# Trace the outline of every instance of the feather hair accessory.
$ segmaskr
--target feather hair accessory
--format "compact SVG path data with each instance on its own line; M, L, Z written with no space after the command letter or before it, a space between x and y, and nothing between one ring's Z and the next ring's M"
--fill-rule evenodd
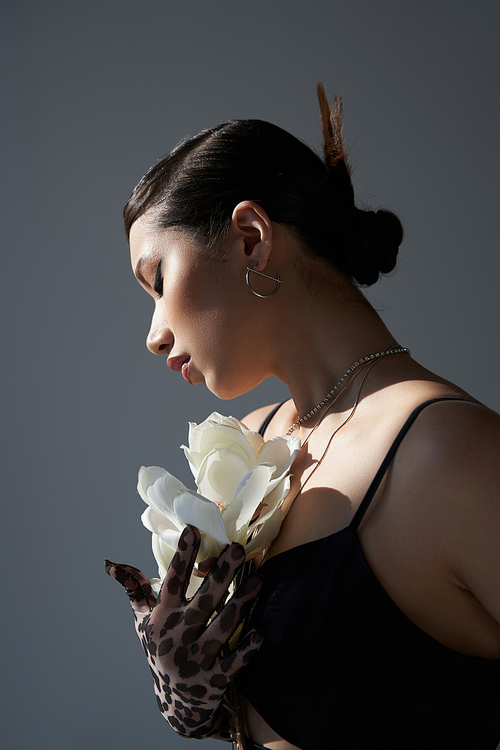
M350 175L350 170L347 159L347 153L343 142L342 133L343 114L342 97L335 97L333 107L330 108L322 82L317 84L317 94L319 102L322 125L324 158L326 163L331 169L335 169L341 162Z

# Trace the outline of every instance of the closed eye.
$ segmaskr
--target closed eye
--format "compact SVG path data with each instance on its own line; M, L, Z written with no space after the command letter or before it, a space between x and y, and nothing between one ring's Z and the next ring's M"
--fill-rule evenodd
M161 270L161 260L158 264L153 288L160 299L163 294L163 280Z

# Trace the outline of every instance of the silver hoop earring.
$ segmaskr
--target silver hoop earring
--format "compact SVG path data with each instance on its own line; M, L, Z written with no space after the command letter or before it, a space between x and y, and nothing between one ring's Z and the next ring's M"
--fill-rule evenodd
M256 296L260 298L269 298L275 295L279 289L282 282L279 275L277 277L273 277L264 273L255 270L256 263L251 267L247 267L246 280L247 285L251 292ZM249 277L251 271L259 275L272 280L276 282L276 288L270 294L264 295L257 292L252 288Z

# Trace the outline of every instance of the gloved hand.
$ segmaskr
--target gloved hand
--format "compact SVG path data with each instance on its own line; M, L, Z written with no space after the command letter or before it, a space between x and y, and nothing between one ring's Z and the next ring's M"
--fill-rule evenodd
M246 615L262 584L261 578L253 573L246 579L216 617L208 623L244 560L244 548L237 544L232 544L224 550L191 600L187 602L185 595L200 543L200 534L195 527L187 526L182 533L157 601L147 578L137 569L126 565L105 561L107 573L124 586L134 611L136 631L145 651L153 675L155 691L160 711L177 733L187 737L202 738L215 735L222 739L230 739L228 716L222 705L223 696L230 683L259 648L262 642L262 634L252 630L226 655L220 654L239 623Z

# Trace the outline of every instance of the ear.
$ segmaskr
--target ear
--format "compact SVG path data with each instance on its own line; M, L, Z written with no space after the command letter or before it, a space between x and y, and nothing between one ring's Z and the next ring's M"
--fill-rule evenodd
M236 206L233 212L231 223L231 227L233 234L240 242L244 255L244 260L247 266L254 265L257 271L264 271L272 253L272 224L266 212L256 203L249 201L243 201Z

